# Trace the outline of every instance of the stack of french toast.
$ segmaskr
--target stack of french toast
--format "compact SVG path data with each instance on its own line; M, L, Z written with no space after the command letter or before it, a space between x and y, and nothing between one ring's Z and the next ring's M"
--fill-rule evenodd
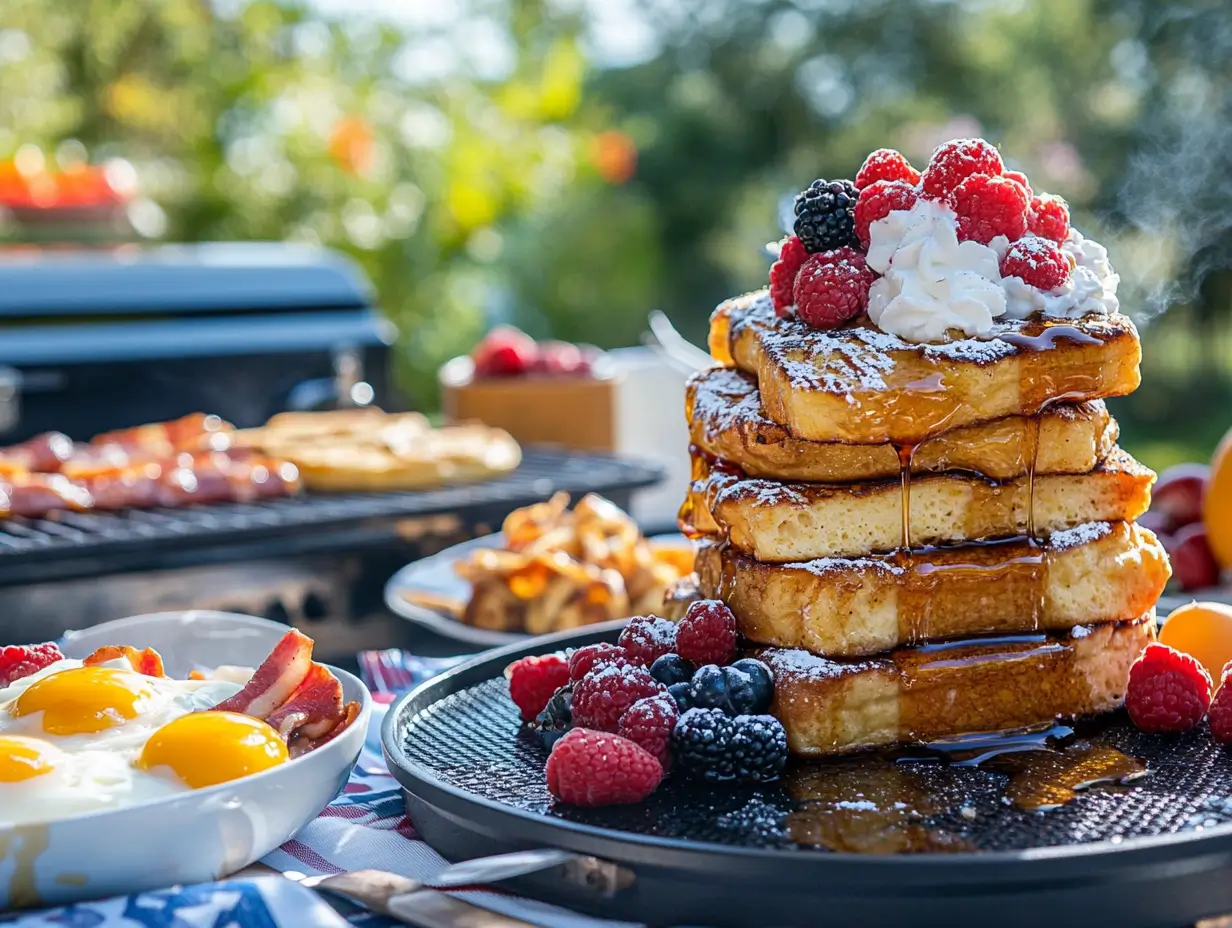
M990 324L952 328L932 340L894 332L894 301L916 284L891 279L912 256L905 250L913 228L950 241L946 254L959 255L980 234L966 233L960 186L940 208L925 202L873 218L871 236L856 207L851 256L808 246L793 288L754 292L721 304L711 317L709 345L718 366L694 375L686 393L694 476L681 515L681 527L698 541L697 571L701 597L723 600L735 614L743 637L776 674L775 709L795 754L826 755L903 742L934 742L977 733L1029 728L1114 710L1123 702L1129 667L1156 634L1153 608L1170 574L1166 553L1151 532L1134 523L1147 510L1155 474L1117 446L1118 430L1102 399L1128 394L1139 385L1140 341L1132 322L1115 309L1082 313L1063 303L1064 283L1041 292L1068 313L994 311ZM861 287L865 294L854 311L827 287L834 278ZM833 201L804 208L841 227L842 192ZM1052 247L1078 276L1082 249L1055 243ZM1043 233L1022 232L1025 248L1046 251ZM1011 292L1007 266L1003 255L995 285ZM987 235L989 252L1013 250L1014 245ZM825 278L828 260L848 262L837 277ZM851 316L830 325L825 314L837 305ZM1007 197L1000 176L982 187ZM889 240L888 257L876 257L879 238ZM908 310L932 309L921 297Z

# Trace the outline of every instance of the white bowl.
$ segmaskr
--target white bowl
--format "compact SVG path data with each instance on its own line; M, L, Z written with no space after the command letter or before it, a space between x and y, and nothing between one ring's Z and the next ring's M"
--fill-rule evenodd
M234 782L128 807L65 818L41 824L0 826L0 909L43 906L214 880L235 872L273 851L311 821L343 789L362 748L372 710L367 688L351 674L330 667L343 686L344 698L361 702L361 714L344 733L322 747L287 764ZM105 642L157 648L175 675L208 663L254 665L265 657L287 627L247 616L198 612L190 614L172 613L119 620L66 636L66 653L79 658Z

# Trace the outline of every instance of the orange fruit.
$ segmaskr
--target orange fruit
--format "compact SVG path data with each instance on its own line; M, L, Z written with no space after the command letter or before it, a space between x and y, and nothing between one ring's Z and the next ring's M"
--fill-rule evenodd
M1163 625L1158 639L1163 643L1193 657L1208 670L1214 683L1218 686L1223 668L1232 658L1232 605L1213 602L1194 602L1179 607L1170 614Z
M1203 501L1203 517L1212 551L1220 565L1226 568L1232 568L1232 430L1222 440L1212 459L1210 474Z

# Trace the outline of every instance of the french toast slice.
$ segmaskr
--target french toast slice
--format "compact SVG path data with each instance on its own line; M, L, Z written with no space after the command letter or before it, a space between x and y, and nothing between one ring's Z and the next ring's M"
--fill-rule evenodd
M763 564L720 541L704 540L695 559L701 597L723 599L735 614L741 633L754 643L801 649L823 656L843 658L873 655L922 642L983 635L1066 630L1078 625L1098 624L1116 617L1142 615L1156 604L1171 573L1166 552L1151 531L1127 522L1088 524L1055 534L1043 544L1020 539L988 544L916 550L901 554L844 559L832 558L789 564Z
M760 561L778 563L889 552L902 546L902 491L899 479L850 484L787 483L751 478L725 466L711 466L695 455L694 466L705 475L693 481L685 509L692 509L696 531L705 531L697 510L708 511L715 526L738 548ZM1006 481L991 481L977 474L950 472L912 478L909 489L910 543L914 545L953 544L1031 534L1030 514L1032 494L1028 476ZM1034 480L1034 534L1039 537L1089 522L1134 521L1148 509L1155 474L1118 447L1090 473L1037 475Z
M943 431L1010 416L1031 416L1055 400L1075 402L1128 394L1139 386L1141 346L1134 324L1124 315L1092 316L1062 322L1010 321L999 324L990 338L914 345L865 323L828 331L816 330L792 318L777 319L767 291L759 291L721 303L711 317L709 344L715 359L757 375L763 409L768 417L804 440L866 444L896 443L911 446Z
M1110 711L1122 705L1131 664L1156 636L1153 611L1134 621L1078 627L1063 635L1028 635L997 639L976 639L900 650L883 657L840 662L797 649L766 648L753 652L773 669L775 680L772 712L784 725L792 753L808 756L834 755L898 743L935 741L965 735L1046 725L1059 718L1076 718Z
M752 477L811 482L838 483L898 478L901 462L893 444L859 445L841 442L818 442L795 438L787 429L767 417L762 407L755 377L733 368L715 368L695 374L688 383L686 405L691 442L705 453L733 464ZM992 479L1008 479L1026 474L1035 456L1036 473L1087 473L1106 457L1117 442L1118 428L1101 400L1075 404L1059 403L1048 407L1035 423L1029 417L1013 416L948 431L922 442L912 454L911 471L916 474L961 470L977 472Z

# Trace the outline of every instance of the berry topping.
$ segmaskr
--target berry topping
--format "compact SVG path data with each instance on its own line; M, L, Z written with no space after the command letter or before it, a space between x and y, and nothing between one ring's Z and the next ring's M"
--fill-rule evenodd
M720 710L711 708L690 708L680 716L673 733L673 746L675 755L683 769L712 781L726 781L735 779L735 764L729 750L731 741L735 733L735 722Z
M746 711L753 713L762 713L768 711L772 702L774 690L773 674L769 667L762 661L751 658L746 658L734 662L730 668L743 672L749 676L755 695L755 699L751 708Z
M64 656L56 644L48 642L43 644L19 646L6 646L0 649L0 686L6 686L15 681L30 675L64 658Z
M667 692L675 701L680 712L684 712L693 707L690 682L682 682L672 684L667 687Z
M1043 194L1031 199L1028 215L1028 229L1036 235L1060 243L1068 237L1070 223L1070 214L1066 201L1060 197L1048 194Z
M549 791L562 802L589 807L640 802L652 793L663 777L663 769L657 759L637 744L612 734L579 728L571 731L557 742L548 759L545 772Z
M677 630L677 652L681 657L698 664L727 664L735 657L738 631L736 619L729 607L719 600L700 600L691 603Z
M693 677L694 669L692 664L677 654L667 654L656 659L649 669L650 675L665 686L670 686L677 683L687 682Z
M1015 171L1004 171L1002 176L1017 183L1025 189L1029 198L1033 197L1033 192L1027 177L1023 172Z
M793 235L786 238L782 244L778 258L771 267L769 275L770 285L770 293L776 313L780 318L786 316L794 302L793 293L794 282L800 267L808 256L808 252L798 237Z
M767 782L777 779L782 773L788 760L788 744L785 730L779 720L769 715L741 715L734 720L736 728L729 749L733 757L734 771L737 779L754 782Z
M1018 277L1026 283L1043 291L1050 291L1060 286L1068 279L1070 268L1068 260L1054 242L1035 236L1026 236L1013 243L1001 261L1000 268L1002 277Z
M910 210L917 200L919 195L916 188L898 180L883 180L874 183L862 190L855 209L855 229L861 245L867 249L869 242L869 227L872 223L885 217L892 211L901 210Z
M672 621L653 616L635 616L629 620L619 637L618 642L625 650L630 661L641 667L649 667L658 657L676 651L676 625Z
M796 218L793 229L809 253L817 253L857 244L854 232L854 209L858 194L851 182L846 180L830 181L818 179L796 197L794 207Z
M1126 708L1133 723L1142 731L1152 733L1178 733L1190 730L1202 720L1210 704L1212 683L1209 674L1194 658L1163 644L1151 643L1130 669L1126 698Z
M608 643L600 643L579 648L571 654L569 660L569 679L575 682L580 680L596 666L614 665L619 666L631 664L628 654L622 647Z
M1026 230L1026 213L1029 203L1025 189L1015 182L999 177L976 175L963 180L953 192L952 201L959 218L959 240L976 240L987 245L995 236L1004 235L1011 241L1021 238Z
M516 328L505 326L498 326L489 331L472 353L475 377L505 377L522 375L535 367L538 361L539 349L534 340Z
M574 685L572 704L573 724L603 731L614 732L618 730L620 718L629 707L639 700L663 692L665 688L641 667L618 667L608 666L595 671Z
M555 743L572 726L572 715L571 708L573 688L571 684L562 687L556 691L536 718L534 724L546 749L551 750Z
M912 186L918 184L921 178L920 172L911 166L906 157L896 150L883 148L872 152L865 160L855 178L854 185L860 191L878 181L903 181Z
M714 665L705 665L698 670L690 683L689 700L691 706L719 709L729 715L735 716L764 711L769 708L769 695L760 679L755 681L753 675L733 667L721 667Z
M637 744L656 757L665 771L670 768L672 734L680 713L675 701L667 693L639 700L625 713L619 724L619 735Z
M1210 706L1208 717L1209 726L1212 737L1221 744L1232 744L1232 688L1229 684L1229 679L1232 675L1232 661L1223 670L1219 687Z
M524 721L534 720L544 708L557 690L569 682L569 663L559 653L522 658L506 668L505 674L509 682L511 698L518 708Z
M803 265L797 277L794 292L797 317L810 326L820 329L833 329L861 314L867 306L869 290L875 278L861 255L853 252L853 256L836 259L832 253L813 254Z
M944 199L954 191L963 180L973 175L997 176L1002 174L1004 166L1000 155L994 147L982 139L968 139L954 140L944 143L935 150L923 174L921 183L924 195L931 199Z

